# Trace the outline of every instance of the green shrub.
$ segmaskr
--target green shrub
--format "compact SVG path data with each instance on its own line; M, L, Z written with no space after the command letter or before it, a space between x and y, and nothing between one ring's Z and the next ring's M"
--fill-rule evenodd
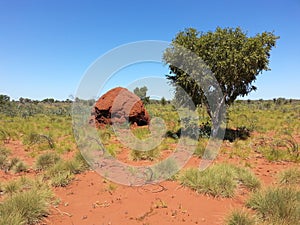
M160 153L160 149L158 148L154 148L154 149L146 151L136 150L131 150L131 156L132 160L136 161L141 160L148 160L152 161L157 158L159 157Z
M153 167L152 173L149 178L150 181L156 179L154 180L171 179L173 178L175 174L179 169L175 160L171 158L169 158L157 164Z
M148 138L151 134L150 129L149 131L148 127L138 127L136 128L131 130L134 136L141 140Z
M0 213L0 225L25 225L26 223L26 221L20 213L16 212L11 213L11 214L4 211L1 215ZM1 214L1 210L0 208L0 212ZM1 205L0 207L1 209Z
M26 164L18 158L16 157L15 157L11 159L9 166L8 165L9 170L11 170L15 173L23 172L27 171L28 168Z
M63 161L58 161L56 164L49 168L48 169L45 174L46 177L50 179L51 185L57 187L61 186L63 187L68 185L74 177L72 174L71 169L69 166L69 163L67 163Z
M207 139L201 138L199 141L194 153L194 155L198 156L200 158L202 157L205 151L208 141Z
M51 167L48 168L45 174L45 177L50 179L52 185L57 187L60 186L66 186L73 180L74 176L74 174L78 174L86 169L85 164L84 165L81 161L74 159L72 160L65 161L61 160L59 161Z
M0 146L0 169L6 169L8 165L8 157L11 153L10 150L9 150L6 148L2 146Z
M27 171L28 167L27 166L23 161L19 161L15 166L13 169L14 172L16 173L23 172Z
M19 181L17 180L13 180L8 182L3 186L3 190L5 194L7 194L11 195L18 192L21 188L21 185Z
M90 166L86 160L80 152L76 152L75 157L74 159L82 165L82 170L86 170L90 168Z
M42 170L46 169L50 167L56 163L60 160L60 158L57 154L52 152L48 152L48 153L43 154L38 157L36 162L35 166L38 170Z
M296 189L288 187L271 187L267 189L259 192L257 192L252 194L246 205L251 208L257 211L261 219L270 223L271 224L288 224L290 225L299 224L300 218L300 191Z
M78 174L84 170L84 166L80 161L74 160L69 160L64 162L65 168L65 169L63 170L70 171L70 173L74 174Z
M42 150L50 148L52 149L55 147L53 139L50 135L40 134L34 133L36 132L32 132L24 139L24 143L29 145L30 146L37 146L38 148L38 149Z
M280 173L279 173L278 177L278 181L280 184L293 185L299 185L300 187L300 169L298 168L292 168L285 170Z
M73 174L72 174L68 171L60 171L60 172L56 174L56 175L51 178L51 185L55 187L65 187L73 180L74 176Z
M111 156L115 158L117 154L117 148L118 150L117 145L113 144L109 144L105 146L105 149L107 153Z
M246 168L236 167L237 176L238 178L244 186L246 186L249 190L254 191L260 188L261 187L261 183L259 179L248 169Z
M209 194L213 196L228 197L234 196L235 190L239 184L243 184L243 185L251 190L254 190L260 187L260 183L258 179L248 170L234 166L235 165L227 164L223 163L214 165L203 171L193 168L188 169L183 172L179 179L184 186L187 186L200 193Z
M226 225L254 225L256 223L255 219L246 212L239 210L235 210L227 217L226 221Z
M42 217L47 215L49 211L48 207L51 199L53 195L51 191L47 185L43 181L39 179L34 179L34 180L22 177L17 180L10 181L4 185L4 199L0 206L0 225L14 225L33 224L38 222Z
M20 159L16 157L12 157L14 158L10 159L8 167L9 171L10 170L14 167L15 167L16 164L20 162Z
M286 132L284 133L278 133L275 137L269 138L260 138L259 141L258 145L258 149L263 155L265 157L270 161L281 161L283 160L288 161L299 162L300 160L300 153L297 142L296 141L292 135L286 133Z
M7 199L0 205L0 213L2 220L3 224L8 224L8 222L12 220L12 214L17 219L18 224L24 224L23 220L27 224L32 224L38 222L40 218L48 214L48 210L49 200L51 196L49 193L45 193L39 190L31 190L27 191L18 193ZM5 218L9 221L3 221Z
M209 194L215 196L227 197L231 197L234 195L234 191L237 185L237 183L233 180L232 175L232 171L228 170L219 171L219 169L213 169L215 168L205 170L201 172L197 169L187 169L181 178L181 182L185 185L195 190L200 193Z

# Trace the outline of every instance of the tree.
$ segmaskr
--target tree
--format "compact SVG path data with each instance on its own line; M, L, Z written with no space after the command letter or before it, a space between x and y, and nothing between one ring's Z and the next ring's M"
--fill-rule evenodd
M274 33L266 32L250 37L239 28L227 28L223 29L218 27L214 32L210 31L206 33L197 31L196 29L190 28L178 33L172 41L171 45L164 53L163 59L167 65L169 63L170 74L166 75L168 80L175 86L175 97L182 105L186 100L181 93L183 89L191 98L196 106L204 104L210 117L218 122L220 115L219 109L222 104L229 105L233 103L238 96L246 96L252 91L257 89L253 84L258 74L271 69L268 67L271 49L275 47L276 41L279 37L275 36ZM179 50L176 46L181 46L201 58L205 64L213 74L223 95L219 102L212 108L207 99L207 95L211 94L215 88L208 88L205 92L191 76L187 72L173 65L179 62L183 65L188 65L197 69L196 76L204 77L207 75L206 68L200 68L195 65L193 65L194 61L186 57L187 54Z
M0 113L3 113L10 112L10 97L7 95L0 94Z
M6 95L2 95L1 93L0 98L0 104L5 104L9 102L10 102L10 97Z
M149 103L149 97L147 97L147 93L148 89L146 86L144 86L140 88L138 87L136 87L133 92L134 92L134 94L138 96L143 102L145 104Z
M53 98L48 98L44 99L40 102L47 103L54 103L55 101L55 99Z
M161 99L161 105L165 106L167 103L166 99L163 97Z
M33 101L31 99L27 98L20 97L19 100L19 102L23 104L27 103L31 103Z

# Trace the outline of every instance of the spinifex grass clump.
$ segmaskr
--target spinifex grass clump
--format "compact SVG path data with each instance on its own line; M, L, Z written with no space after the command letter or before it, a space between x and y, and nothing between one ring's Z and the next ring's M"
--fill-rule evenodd
M0 225L5 225L12 224L17 225L34 224L38 222L41 218L49 213L49 206L51 199L53 195L50 188L40 179L35 179L35 180L24 178L20 178L20 179L13 181L4 184L4 199L0 206Z
M258 141L258 145L257 149L270 161L283 161L281 160L288 161L299 162L300 160L300 153L298 144L294 137L290 134L284 133L278 133L275 137L269 138L263 137L257 140Z
M73 180L74 176L74 174L77 174L87 169L87 168L86 164L82 162L78 156L74 159L65 161L61 160L58 161L50 167L45 171L45 178L50 179L50 182L52 186L58 187L62 187L66 186Z
M270 224L286 224L290 225L295 224L299 224L300 218L300 193L299 189L294 188L290 187L269 187L268 189L253 193L247 203L247 206L255 210L258 214L262 221L266 221Z
M279 184L286 185L294 185L300 187L300 169L298 168L289 168L289 169L282 171L278 176L278 180Z
M232 165L223 163L214 165L203 171L194 168L190 168L184 171L179 178L181 182L184 186L187 186L200 193L209 194L213 196L230 197L234 196L236 188L241 184L251 190L257 190L260 186L260 182L249 170Z
M146 151L136 150L131 150L131 156L132 160L136 161L141 160L148 160L152 161L156 159L160 156L160 149L158 148L154 148L154 149Z
M9 161L8 163L8 157L11 153L10 150L9 150L6 148L2 146L0 146L0 169L3 170L7 169Z
M162 161L154 166L149 174L149 178L148 179L149 181L156 180L173 179L175 178L175 174L177 173L179 169L176 161L172 158L169 158Z
M240 210L234 210L226 219L226 225L255 225L256 223L256 222L255 218L248 213L244 211Z
M194 156L195 155L200 158L202 157L206 149L208 143L208 139L206 138L201 138L198 142L197 146L194 152Z
M52 166L60 160L62 159L57 154L52 152L48 152L48 153L43 154L39 156L38 157L36 161L36 166L35 164L36 169L41 170L47 169L48 168Z
M27 137L24 142L30 146L35 146L39 149L41 150L48 149L52 149L55 147L53 139L50 135L42 134L34 133L36 132L31 132Z
M23 172L27 170L27 166L23 161L16 157L10 158L9 157L11 154L10 150L2 146L0 146L0 169L3 170L8 171L12 171L16 173Z
M28 167L23 161L17 158L13 158L17 160L15 162L12 166L11 164L10 171L11 169L14 173L18 173L27 171Z
M149 127L138 127L134 129L131 129L132 132L135 137L141 140L145 139L149 137L150 137L151 133L149 129L147 128Z

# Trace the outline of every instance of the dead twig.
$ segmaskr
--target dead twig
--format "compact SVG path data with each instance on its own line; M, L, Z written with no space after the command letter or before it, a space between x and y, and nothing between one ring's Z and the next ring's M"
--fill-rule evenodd
M66 215L70 217L72 217L72 215L66 212L62 211L58 208L53 207L54 209L58 211L61 215Z

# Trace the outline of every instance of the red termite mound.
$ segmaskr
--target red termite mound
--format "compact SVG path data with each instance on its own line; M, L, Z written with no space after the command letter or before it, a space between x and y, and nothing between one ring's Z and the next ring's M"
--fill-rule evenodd
M100 97L95 104L94 109L92 113L93 118L96 128L107 124L118 123L125 123L126 121L132 124L135 124L139 126L148 125L149 123L149 116L140 98L136 95L125 88L119 87L112 89Z

